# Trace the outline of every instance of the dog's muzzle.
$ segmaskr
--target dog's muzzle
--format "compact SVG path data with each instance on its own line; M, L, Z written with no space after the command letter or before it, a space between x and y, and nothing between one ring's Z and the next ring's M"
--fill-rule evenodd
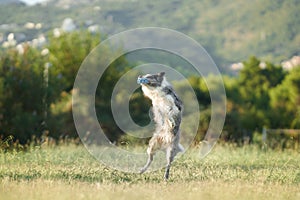
M140 84L145 84L149 83L148 79L144 78L141 77L140 79L140 76L137 80L137 83Z

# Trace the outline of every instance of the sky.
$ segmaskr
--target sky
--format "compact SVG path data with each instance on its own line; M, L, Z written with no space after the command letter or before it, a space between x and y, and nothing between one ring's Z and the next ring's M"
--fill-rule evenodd
M19 0L23 2L24 2L29 5L33 5L40 2L47 1L45 0Z

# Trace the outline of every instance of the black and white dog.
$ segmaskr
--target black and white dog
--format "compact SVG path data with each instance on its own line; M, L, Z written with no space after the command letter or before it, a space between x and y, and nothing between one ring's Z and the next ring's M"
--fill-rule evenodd
M155 132L149 142L149 145L147 151L148 156L148 160L146 164L140 171L141 174L146 171L150 165L153 160L153 156L157 150L162 149L166 150L167 165L164 177L167 180L169 177L169 172L171 164L175 157L178 152L184 151L184 149L179 142L180 138L180 127L183 109L183 104L175 92L171 85L167 81L164 72L156 74L147 74L143 76L141 75L137 78L137 83L141 85L144 95L151 99L153 107L154 119L156 126Z

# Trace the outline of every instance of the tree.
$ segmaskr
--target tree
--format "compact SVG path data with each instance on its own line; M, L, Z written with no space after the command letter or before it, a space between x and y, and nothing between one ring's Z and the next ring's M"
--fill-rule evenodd
M100 34L93 35L86 31L77 31L79 32L64 33L58 37L50 36L48 48L50 52L49 57L49 61L52 65L54 69L56 69L57 76L60 76L62 85L63 86L62 90L68 92L72 90L76 75L79 68L81 64L86 57L100 42Z
M228 106L227 116L228 116L225 127L229 130L233 132L233 138L241 138L245 134L249 134L256 129L260 129L265 125L269 126L273 122L272 115L270 111L270 96L269 91L278 85L282 82L286 74L281 67L272 64L268 62L264 63L255 57L250 57L248 61L243 62L244 66L236 80L236 81L225 79L225 82L228 100Z
M271 90L270 91L270 95L271 99L270 103L272 111L272 127L283 128L300 128L300 100L300 67L297 67L290 71L281 84Z
M0 75L1 99L0 112L1 116L0 120L1 128L1 132L5 137L11 135L22 143L26 142L34 135L41 136L41 131L40 131L44 117L45 108L43 105L43 100L45 92L45 86L43 77L46 60L40 55L40 51L37 50L28 46L24 46L24 53L20 54L15 49L10 49L2 53L0 59Z
M49 53L42 55L40 49L33 48L28 45L24 47L24 53L20 54L17 50L13 49L7 50L0 55L0 122L1 130L0 135L7 136L12 135L15 139L24 144L31 140L35 135L37 139L45 133L49 136L57 139L63 136L68 136L77 137L72 114L72 91L75 77L80 66L83 61L90 52L100 41L100 36L91 34L87 32L64 33L60 38L51 37L48 44L45 48L49 49ZM96 103L96 108L101 111L100 123L112 130L109 134L114 138L121 132L117 132L115 126L111 126L113 119L106 116L111 116L110 107L110 97L114 85L122 73L127 62L123 56L115 61L112 65L105 73L99 84L98 95L106 97L100 101L98 97ZM102 66L101 59L93 61L98 65ZM106 54L104 51L99 57L105 58Z

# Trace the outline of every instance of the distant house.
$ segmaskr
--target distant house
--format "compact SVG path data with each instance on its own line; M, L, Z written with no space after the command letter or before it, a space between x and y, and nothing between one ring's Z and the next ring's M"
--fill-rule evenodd
M288 70L290 70L298 66L300 66L300 56L293 56L291 59L283 62L281 64L283 68L283 69Z
M243 63L239 62L241 63L235 63L230 66L230 69L234 71L241 71L239 70L243 69L244 66Z
M75 30L76 30L76 26L72 18L65 18L63 21L61 28L63 31L67 32L71 32Z

